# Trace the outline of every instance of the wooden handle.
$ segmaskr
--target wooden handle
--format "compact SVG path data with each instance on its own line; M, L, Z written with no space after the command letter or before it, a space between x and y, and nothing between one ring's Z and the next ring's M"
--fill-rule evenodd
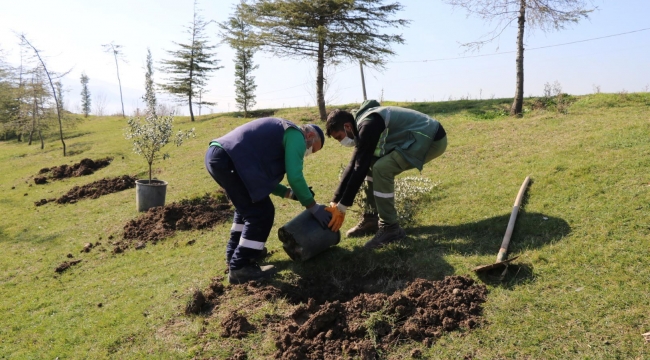
M515 200L513 208L506 231L505 235L502 242L501 247L498 254L496 262L500 262L506 260L507 256L507 251L514 227L517 215L525 192L530 180L530 176L527 176L522 184Z

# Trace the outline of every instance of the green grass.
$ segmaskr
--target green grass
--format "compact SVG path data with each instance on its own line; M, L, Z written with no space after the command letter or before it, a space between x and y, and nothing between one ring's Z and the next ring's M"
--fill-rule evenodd
M277 284L295 281L297 276L356 276L370 270L392 280L383 286L387 291L416 276L436 281L452 274L468 275L486 283L490 290L484 312L485 323L473 331L448 333L429 349L408 341L388 353L387 358L407 357L412 349L421 348L427 358L522 359L650 359L650 349L640 334L650 330L648 303L650 296L650 121L650 93L600 94L577 97L566 114L530 110L520 119L502 115L510 99L398 104L434 115L448 131L449 146L445 154L424 167L423 175L438 184L423 201L414 226L407 228L407 241L368 254L359 249L366 239L344 239L338 247L304 264L293 263L281 249L276 230L302 210L295 202L274 198L277 218L267 246L276 252L268 261L281 269ZM231 293L211 315L187 317L181 313L195 288L203 289L224 270L224 248L231 224L222 224L211 230L183 232L142 250L111 255L108 236L119 238L125 222L138 216L133 190L66 205L50 204L36 208L33 201L60 196L73 186L124 174L145 176L146 162L133 153L123 136L126 120L117 117L89 118L66 132L69 157L62 157L61 143L49 137L44 150L11 140L0 143L0 358L226 358L237 347L247 351L250 359L271 358L275 350L272 331L262 331L243 340L221 339L219 321L233 310L242 312L257 326L266 314L286 316L291 306L284 300L256 303L242 293ZM202 162L209 141L246 121L231 114L204 115L194 123L179 117L174 124L181 129L196 127L197 138L169 151L171 158L154 164L155 177L169 181L167 202L194 197L217 189ZM324 150L307 158L305 173L320 202L328 202L337 182L340 166L348 161L351 152L328 138ZM532 179L511 242L511 256L520 255L517 267L502 280L477 277L470 269L494 262L518 188L528 174ZM109 156L116 158L112 164L92 175L36 186L31 179L40 168ZM316 109L264 110L258 116L277 116L300 122L317 122ZM70 253L84 261L58 276L53 269ZM110 251L79 254L85 242L102 242ZM355 219L349 215L343 229L353 226ZM194 246L184 245L195 238Z

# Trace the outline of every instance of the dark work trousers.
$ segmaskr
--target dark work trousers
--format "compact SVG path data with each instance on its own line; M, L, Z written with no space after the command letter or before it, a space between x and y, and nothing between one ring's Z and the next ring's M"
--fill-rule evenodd
M269 196L257 202L253 202L243 182L238 174L230 157L225 150L217 146L211 146L206 153L205 164L208 171L213 178L225 191L228 197L235 207L234 218L229 240L226 250L226 257L230 260L229 265L230 270L237 270L251 263L261 252L270 233L273 224L275 211L274 206Z

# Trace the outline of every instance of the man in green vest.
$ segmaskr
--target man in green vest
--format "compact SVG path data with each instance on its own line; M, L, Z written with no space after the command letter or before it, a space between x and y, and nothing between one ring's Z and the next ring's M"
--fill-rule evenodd
M361 105L360 109L352 113L338 109L332 111L328 116L326 124L326 134L340 142L344 146L355 148L350 162L344 171L339 185L329 206L325 209L333 215L329 225L332 231L338 231L344 221L347 208L351 206L364 180L367 182L365 213L361 222L346 233L349 238L374 234L376 235L363 246L369 249L378 248L406 237L404 230L399 226L394 197L394 182L395 176L407 170L415 168L421 171L424 164L443 154L447 146L446 132L439 122L424 114L413 110L394 106L381 106L376 100L368 100Z

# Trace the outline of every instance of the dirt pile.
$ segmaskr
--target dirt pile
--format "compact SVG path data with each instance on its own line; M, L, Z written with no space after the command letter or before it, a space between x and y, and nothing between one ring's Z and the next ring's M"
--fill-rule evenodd
M129 189L135 187L136 178L128 175L125 175L113 178L106 178L81 186L75 186L64 195L57 199L42 199L34 203L37 206L41 206L46 204L49 202L55 202L60 204L71 203L75 203L81 199L88 198L95 199L101 196Z
M227 337L236 338L240 339L246 337L250 333L256 330L256 328L248 322L247 318L237 312L233 312L224 319L221 323L223 330L220 337Z
M417 279L391 294L381 293L362 293L347 301L334 300L319 304L313 298L294 307L293 311L285 316L267 314L259 325L250 324L243 314L229 313L221 322L222 332L221 336L241 338L257 331L269 331L275 334L277 351L273 356L278 359L333 359L348 358L375 359L400 341L409 340L420 342L425 346L430 346L444 333L462 328L471 329L481 323L482 307L488 292L484 285L476 284L473 279L461 276L451 276L439 281ZM197 298L200 306L193 308L206 313L219 306L221 302L231 296L231 291L238 296L244 295L260 306L265 302L287 296L284 291L274 286L251 282L247 284L224 286L222 277L215 277L208 289L199 295L195 292L189 305L195 305ZM412 354L415 359L423 354L416 348Z
M204 197L189 200L185 200L160 207L155 207L151 208L144 214L136 219L129 221L124 227L124 234L123 238L126 240L136 240L148 242L156 242L172 235L177 231L209 228L218 223L231 220L233 215L233 211L230 204L226 202L225 198L220 196L214 197L207 194Z
M77 260L72 260L68 262L64 262L55 268L55 272L57 273L61 273L63 272L72 266L77 264L81 262L83 260L79 259Z
M460 327L472 329L479 323L482 310L482 303L486 301L487 290L485 286L476 284L470 277L450 276L441 281L429 281L417 278L403 290L394 292L391 296L382 293L372 294L362 294L346 302L334 301L319 305L312 301L305 305L299 305L291 315L291 319L280 322L279 333L276 343L278 350L274 356L279 359L334 359L346 356L373 359L377 358L379 352L386 350L399 340L408 339L420 341L429 346L446 331L452 331Z
M39 171L38 175L34 179L35 184L46 184L48 179L52 180L89 175L100 169L109 165L114 158L108 157L103 159L94 160L86 158L75 164L71 165L64 164L50 168L44 168Z

